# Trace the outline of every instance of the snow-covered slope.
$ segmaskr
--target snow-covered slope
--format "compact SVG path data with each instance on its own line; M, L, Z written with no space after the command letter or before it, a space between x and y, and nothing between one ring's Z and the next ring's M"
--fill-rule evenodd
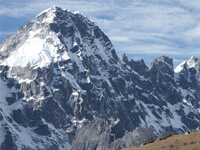
M0 122L2 127L0 130L2 137L0 141L2 150L8 146L29 149L69 149L69 143L71 143L78 129L88 122L97 117L103 118L109 120L120 120L123 128L127 132L131 131L138 126L154 128L158 132L170 130L178 133L195 128L199 125L200 119L198 102L200 97L198 92L199 90L199 64L195 59L187 62L188 66L185 70L189 70L190 74L186 74L183 79L181 73L184 67L180 67L173 72L173 60L166 56L162 56L154 60L148 69L143 60L139 61L128 60L125 55L119 59L110 40L100 29L97 24L80 13L74 13L57 7L53 7L39 14L36 18L18 30L16 34L12 35L3 41L0 46L0 77L1 88ZM190 103L186 94L188 92L193 92L193 101ZM184 87L184 80L195 79L187 83L191 88ZM29 142L25 143L21 142L26 135ZM24 131L22 135L20 131Z
M175 68L175 82L176 80L178 87L179 85L179 90L180 92L183 96L184 97L183 102L190 106L197 111L199 111L200 112L200 74L200 63L198 59L193 56L187 61L185 61Z

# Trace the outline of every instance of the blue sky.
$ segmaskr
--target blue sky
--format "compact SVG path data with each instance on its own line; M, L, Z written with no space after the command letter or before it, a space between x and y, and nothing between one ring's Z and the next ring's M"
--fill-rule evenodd
M181 62L188 59L193 55L200 59L200 0L87 0L83 1L75 0L75 1L59 0L0 0L0 43L8 36L14 33L22 26L33 19L38 14L44 10L55 5L72 11L72 12L78 10L89 18L95 21L111 40L118 54L126 53L130 59L138 60L143 58L148 66L152 60L160 56L165 55L174 59L175 66Z

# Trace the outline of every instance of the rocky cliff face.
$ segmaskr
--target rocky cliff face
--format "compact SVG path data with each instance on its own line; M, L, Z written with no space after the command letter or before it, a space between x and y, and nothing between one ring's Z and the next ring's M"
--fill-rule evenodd
M140 128L142 127L137 128L133 131L126 134L119 119L110 121L103 120L105 119L96 118L89 123L83 126L77 133L71 145L71 150L75 150L96 149L101 150L99 149L110 150L114 150L126 148L126 147L139 146L140 143L151 138L155 139L157 137L157 133L154 129L146 128Z
M1 127L0 132L0 139L1 149L45 149L69 149L77 130L92 120L97 117L109 120L120 120L120 127L123 132L119 137L120 139L126 133L134 129L139 126L143 127L154 128L157 132L170 131L174 131L177 133L196 128L199 124L200 79L199 74L200 62L194 57L180 65L174 72L173 65L173 60L165 56L159 57L152 62L148 69L143 60L139 61L128 60L125 54L119 59L110 40L100 29L96 23L79 13L73 13L54 6L38 15L34 20L19 29L16 34L12 35L3 41L0 46L0 123ZM108 128L104 120L99 130L105 131ZM77 139L81 138L76 136Z

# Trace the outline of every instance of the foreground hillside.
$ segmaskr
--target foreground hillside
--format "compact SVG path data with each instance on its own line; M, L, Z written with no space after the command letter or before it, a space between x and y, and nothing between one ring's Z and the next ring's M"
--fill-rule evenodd
M174 135L164 140L157 142L148 144L141 147L137 147L127 148L123 150L173 150L177 149L182 150L199 150L200 148L200 131L198 130L199 131L194 131L187 135L185 134L178 135Z

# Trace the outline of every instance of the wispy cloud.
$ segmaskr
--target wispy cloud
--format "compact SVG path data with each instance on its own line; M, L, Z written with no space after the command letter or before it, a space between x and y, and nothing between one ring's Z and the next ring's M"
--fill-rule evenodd
M93 20L95 20L100 27L109 37L113 43L118 53L126 52L131 58L139 58L145 55L149 55L147 62L152 61L156 56L165 55L175 58L175 64L193 55L200 56L200 14L200 0L147 0L106 0L92 0L78 1L48 0L38 1L34 0L28 1L23 0L13 1L7 0L9 1L1 1L0 16L7 16L21 19L23 17L29 20L45 9L56 5L73 11L78 10Z

